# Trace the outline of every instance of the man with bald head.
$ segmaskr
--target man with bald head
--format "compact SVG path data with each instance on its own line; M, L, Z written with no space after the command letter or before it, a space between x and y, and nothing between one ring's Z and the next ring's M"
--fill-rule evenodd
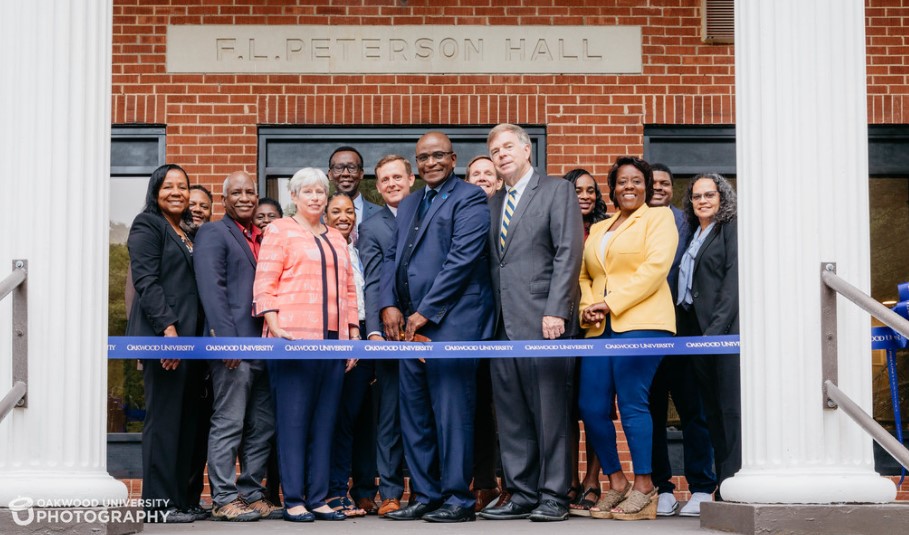
M249 521L261 518L281 518L283 511L265 498L266 491L261 482L265 476L274 426L274 417L265 362L257 360L241 360L240 354L209 362L213 388L213 409L208 452L208 470L213 504L212 520ZM199 297L205 313L205 334L215 337L259 337L262 332L262 320L252 316L252 291L262 233L252 222L259 199L255 182L249 174L239 171L231 174L224 180L222 198L225 215L220 221L203 224L195 238L193 258ZM239 454L241 474L236 478L235 465Z
M483 190L458 178L453 173L457 157L447 136L440 132L428 132L416 144L416 162L426 187L404 198L398 206L395 238L386 250L383 265L380 306L386 339L411 341L419 334L435 341L486 340L493 335L493 301L485 239L490 227L489 207ZM414 359L401 359L399 370L400 398L400 416L405 455L413 484L414 502L407 507L387 514L386 518L397 520L424 520L432 522L459 522L475 520L475 498L469 488L472 470L477 358L452 359L434 358L424 362Z

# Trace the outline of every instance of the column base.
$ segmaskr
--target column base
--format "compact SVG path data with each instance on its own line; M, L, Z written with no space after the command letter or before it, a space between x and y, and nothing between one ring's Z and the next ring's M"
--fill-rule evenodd
M38 508L19 510L2 508L0 512L0 533L11 535L33 535L51 533L58 535L125 535L141 532L144 528L140 509L134 508Z
M814 535L821 533L826 535L899 533L904 532L909 524L909 505L899 504L873 504L861 505L851 504L829 505L765 504L748 504L725 502L705 502L701 504L700 528L752 535L778 533L790 535Z
M786 470L756 470L742 469L733 477L725 481L721 488L722 498L728 502L774 504L889 503L896 499L896 488L893 482L870 470L858 470L826 469L808 470L795 468Z
M125 505L128 497L128 490L123 483L111 477L108 473L100 471L62 471L46 470L34 471L14 470L12 471L0 471L0 507L12 507L16 504L24 504L29 499L37 507L119 507Z

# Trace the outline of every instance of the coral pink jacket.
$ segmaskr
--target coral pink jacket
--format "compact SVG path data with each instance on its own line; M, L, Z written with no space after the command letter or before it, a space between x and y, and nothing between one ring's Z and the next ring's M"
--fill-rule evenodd
M349 339L348 326L359 326L355 281L346 241L337 229L328 228L327 237L338 257L336 270L331 249L322 239L322 248L325 254L325 273L323 273L323 261L314 235L290 217L274 221L266 229L259 254L253 291L255 315L261 316L270 311L277 312L279 325L298 339L325 339L325 310L330 319L338 318L340 325L329 325L328 331L338 327L339 339ZM338 294L323 303L323 275L330 289L337 280ZM270 336L266 324L263 335Z

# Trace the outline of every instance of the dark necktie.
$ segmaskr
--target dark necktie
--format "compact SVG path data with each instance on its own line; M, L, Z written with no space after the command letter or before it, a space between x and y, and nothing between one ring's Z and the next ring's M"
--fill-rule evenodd
M429 188L426 192L419 207L417 215L417 225L421 224L425 215L429 209L433 200L437 193L437 191Z

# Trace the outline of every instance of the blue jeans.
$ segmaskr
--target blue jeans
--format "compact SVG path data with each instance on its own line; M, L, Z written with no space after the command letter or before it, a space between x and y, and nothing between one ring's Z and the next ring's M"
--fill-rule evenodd
M622 425L628 442L635 474L650 474L652 470L652 421L649 409L649 389L662 357L658 356L629 357L585 357L581 359L581 370L579 404L580 412L588 438L593 445L606 475L622 470L617 450L615 425L610 418L613 396L617 395ZM643 330L614 333L607 320L606 330L600 338L610 339L671 337L671 333L665 331Z

